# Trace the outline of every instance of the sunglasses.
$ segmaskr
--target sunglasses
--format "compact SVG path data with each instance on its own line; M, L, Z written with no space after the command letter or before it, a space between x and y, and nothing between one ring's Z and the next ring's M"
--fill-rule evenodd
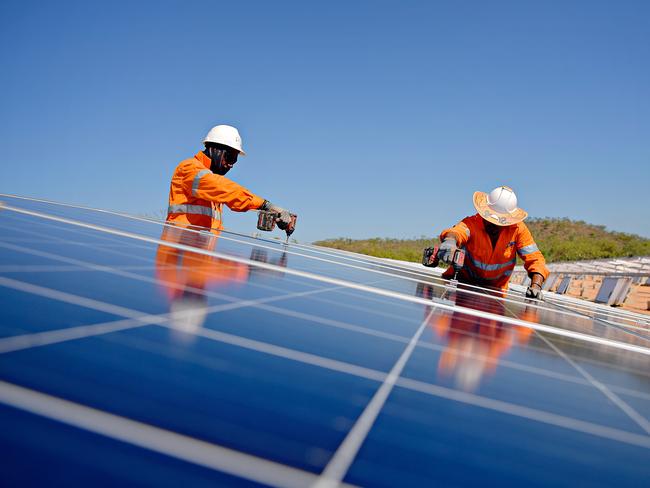
M233 164L237 162L239 152L235 150L224 150L223 156L225 161L229 164Z

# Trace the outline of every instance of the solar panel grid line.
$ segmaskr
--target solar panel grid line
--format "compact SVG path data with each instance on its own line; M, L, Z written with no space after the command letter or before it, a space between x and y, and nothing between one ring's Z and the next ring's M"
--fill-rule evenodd
M0 276L0 285L5 287L64 302L116 315L138 320L140 319L147 320L147 314L127 308L93 299L84 297L37 285L5 277Z
M635 317L625 317L619 316L612 320L612 315L600 311L581 308L576 307L561 301L553 301L549 303L560 311L569 310L575 310L579 314L597 321L601 323L606 323L613 326L623 327L630 330L646 331L647 332L650 325L646 320L640 320ZM631 324L632 320L635 324Z
M0 273L48 273L71 272L93 272L97 270L86 267L71 265L0 265ZM148 266L138 265L125 265L121 266L113 266L114 269L122 271L150 271L156 269L156 267L152 265ZM161 267L157 269L171 269L168 267Z
M253 351L318 367L337 372L346 374L379 382L383 381L387 373L377 370L354 364L309 353L232 334L212 329L198 329L189 333L210 340L239 347ZM173 330L172 324L164 323L159 325Z
M619 322L634 321L639 326L647 325L650 326L650 317L636 312L614 309L614 308L578 299L574 299L565 295L558 295L552 292L545 292L543 299L545 303L553 305L566 305L565 310L570 310L577 314L589 313L594 315L599 314L617 318L619 325L630 326L630 324ZM524 298L525 287L521 292L518 287L520 285L513 284L508 294L513 295L513 291L523 298Z
M577 371L587 382L600 391L614 404L619 408L641 428L650 435L650 422L642 416L605 385L601 382L597 380L583 368L572 359L553 342L537 331L532 331L538 337ZM506 305L505 309L514 314Z
M481 418L488 414L482 413L475 409L467 410L452 404L459 402L488 411L499 412L509 417L518 417L536 423L540 422L578 432L583 432L595 436L593 440L567 433L562 434L553 429L545 429L549 432L556 432L551 436L559 441L558 448L567 448L571 443L573 438L586 448L578 450L586 456L593 456L594 450L606 450L610 446L599 439L608 439L638 447L640 441L635 432L642 433L647 437L647 430L643 429L625 410L625 404L636 412L646 412L648 404L647 400L648 394L643 391L648 384L646 379L650 375L643 371L644 360L635 354L622 354L626 350L604 344L598 344L585 340L571 338L564 334L546 335L537 328L530 327L535 333L536 339L530 343L518 341L516 348L512 349L513 354L510 358L514 360L512 366L505 361L498 362L499 357L494 357L492 364L511 368L511 372L499 369L498 378L502 379L514 378L516 384L536 384L535 377L526 377L526 373L535 374L549 378L538 384L547 392L560 392L559 396L553 398L562 399L561 391L569 393L572 389L577 393L573 393L568 396L576 400L593 397L594 405L601 405L602 413L597 407L588 408L581 414L579 410L575 412L571 411L570 404L565 401L556 402L544 400L540 394L536 394L531 390L529 396L525 396L525 392L519 393L513 391L513 386L491 382L487 376L483 378L481 389L483 393L472 398L450 397L458 394L458 386L441 390L430 389L448 382L446 378L433 378L426 354L421 348L425 347L442 352L445 348L443 341L448 341L448 345L454 345L448 336L440 335L443 329L434 329L438 331L438 337L431 336L432 343L425 344L424 339L418 342L413 350L420 350L419 356L413 354L414 360L406 378L398 377L393 390L394 395L397 389L404 389L412 391L426 390L429 396L446 400L451 400L449 406L443 408L457 418L462 411L462 417ZM413 317L416 306L422 303L400 298L389 299L383 294L366 292L353 287L346 286L327 294L315 295L313 299L308 298L287 302L276 307L279 310L287 309L291 313L296 312L300 313L311 312L339 321L336 325L345 327L348 321L371 326L383 334L387 330L398 334L388 334L383 338L392 341L396 340L404 344L413 331L403 336L399 335L400 329L388 326L389 322L385 318L373 320L371 314L366 321L356 319L362 316L349 310L356 310L363 313L366 306L370 313L376 313L384 317L399 315L399 311L394 307L403 307L405 316L409 321L418 317ZM391 369L390 363L370 361L340 353L347 348L336 350L335 341L325 349L314 348L313 340L322 334L322 337L333 336L323 328L315 327L313 332L305 328L304 337L307 341L304 345L299 339L285 341L281 335L282 326L276 333L259 332L265 330L253 327L239 329L235 327L240 318L263 316L259 313L254 313L252 310L243 314L234 314L229 317L236 318L232 324L221 321L226 332L235 337L238 343L242 340L255 340L254 344L248 343L249 351L254 351L257 347L259 353L268 354L267 346L285 348L280 350L274 349L274 353L285 354L294 354L293 361L303 360L307 364L314 361L314 357L306 357L299 354L307 352L324 359L340 360L336 363L338 368L343 369L337 373L327 373L336 375L340 373L357 377L352 372L348 371L347 363L353 366L370 367L363 371L367 374L372 371L384 373ZM202 367L211 368L219 365L201 361L201 354L189 358L185 353L181 354L173 348L168 350L169 342L173 339L173 335L160 333L160 327L154 327L141 332L126 331L102 336L99 341L93 340L86 343L91 347L98 347L104 350L104 358L109 366L115 363L106 352L115 347L127 347L134 350L152 351L147 355L154 365L163 360L162 357L168 357L171 365L175 362L190 362L196 360L196 364L193 368ZM555 304L546 302L543 309L537 309L541 315L534 314L530 315L536 317L531 322L537 322L539 316L541 325L563 328L586 333L590 336L595 336L618 343L630 343L641 346L645 343L634 338L628 339L621 334L628 333L628 337L637 336L626 331L619 331L617 327L608 324L606 320L623 321L629 320L629 316L614 314L609 314L597 309L593 311L586 307L574 308L571 313L579 314L580 320L574 321L568 319L567 315L556 312L562 309ZM339 266L336 262L340 257L332 256L330 260L335 261L330 267L320 266L310 267L309 261L318 262L314 260L302 258L293 262L294 268L306 270L323 278L340 278L351 283L367 281L362 279L363 273L345 272L345 267ZM476 315L464 314L462 308L454 305L465 305L472 308L480 303L472 299L468 302L459 302L454 299L453 309L447 309L446 312L452 312L470 323L474 320L475 326L460 326L456 329L452 327L455 334L471 331L477 332L477 338L483 331L488 339L489 330L484 330L481 325L490 323L478 320ZM612 400L603 390L598 388L576 369L543 341L541 337L546 337L560 349L564 351L569 358L573 358L575 363L579 364L594 379L602 376L608 383L602 382L603 388L624 403L623 407ZM402 295L409 293L409 280L404 280L400 274L411 277L416 275L404 271L394 270L395 276L386 287ZM72 212L63 213L56 211L57 216L62 214L64 218L78 215L79 221L98 222L100 227L104 224L120 227L121 219L111 218L100 219L92 215L87 216L82 212ZM44 276L42 282L38 274L25 275L25 280L41 285L51 283L64 283L65 275L53 276ZM305 286L311 286L309 282L285 270L283 274L273 276L272 284L281 284L283 280L292 280ZM236 344L230 344L226 346L210 346L203 340L210 340L218 342L225 337L214 338L188 339L188 344L200 345L202 351L209 351L211 347L241 347ZM393 420L387 424L381 423L370 437L372 445L376 448L378 436L384 436L388 433L383 430L388 426L392 429L399 428ZM63 286L62 290L101 299L105 296L97 293L98 289L85 291L76 286ZM121 229L125 231L134 230L135 235L150 235L150 230L147 225L129 224L127 221ZM292 321L287 321L286 333L295 330L301 331L299 337L303 337L302 326L309 317L302 316ZM509 420L505 417L500 421L509 426L515 422L521 425L522 432L531 431L540 431L541 426L535 426L522 421ZM393 412L396 406L400 408L409 408L409 403L403 403L405 399L416 400L414 395L404 397L405 393L400 393L401 403L394 404L389 401L384 412ZM524 307L525 303L522 293L514 289L508 298L514 301L508 305ZM267 359L253 359L250 352L236 352L236 350L224 349L232 358L245 357L251 358L253 365ZM57 355L69 351L83 351L84 341L80 344L65 347L61 349L55 348L49 353L44 353ZM113 294L117 299L112 300L113 304L127 305L131 308L140 308L137 304L143 301L123 300L121 294ZM148 292L149 288L142 285L129 285L128 280L114 279L108 280L115 284L124 283L126 287L135 290ZM384 349L393 351L396 358L401 349L399 345L384 346L382 341L373 341L380 351ZM232 253L237 257L244 250L241 246L227 245L222 249L222 254ZM92 244L96 230L88 228L83 231L89 238L83 237L79 240ZM550 453L552 459L553 453L549 450L554 442L549 439L538 446L540 451ZM328 313L327 308L317 304L335 304L340 297L344 309L332 307L332 314ZM61 249L61 254L75 256L73 252L77 245L65 247L56 245ZM575 459L571 461L561 459L565 472L570 464L577 468L580 461ZM16 259L16 263L25 262L29 264L28 259L15 253L7 254ZM269 324L282 325L282 320L276 316L266 315L270 320ZM418 399L425 404L439 404L439 400L427 399L423 396ZM368 461L365 448L357 459L363 464ZM259 455L261 451L249 450L249 446L245 444L235 449L243 447L243 451ZM635 459L642 460L644 456L637 451L631 450L629 452ZM356 481L358 475L361 464L350 471ZM107 257L101 257L98 262L116 262L115 258ZM384 306L374 308L370 301L385 302ZM522 316L523 309L515 308L519 318L529 317L528 313ZM353 335L333 332L334 337L355 337ZM150 273L138 273L133 269L120 271L132 271L139 276L146 276L151 279ZM242 290L235 295L249 297L251 292ZM455 438L465 436L460 429L451 435ZM508 328L503 320L498 319L501 326L506 330L514 330L514 328ZM92 402L92 406L102 409L110 405L99 404ZM108 246L100 246L116 249L123 247L120 243ZM17 383L22 383L23 375L16 372ZM625 469L624 460L618 459L619 469ZM263 453L260 457L277 460L278 458ZM540 350L545 345L543 354L548 358L541 357L535 350ZM154 379L150 371L143 370L144 376ZM152 249L149 245L145 246L135 243L137 248L146 249ZM150 254L139 251L135 251L136 256L147 256ZM129 352L125 349L125 357L135 357L133 352ZM397 466L408 469L407 463L398 462ZM34 205L27 205L32 209L41 210L42 206ZM242 240L241 244L256 246L256 242L246 242ZM425 282L429 279L436 282L440 279L434 277L421 279ZM218 321L210 324L222 331ZM419 378L422 382L408 383L408 380ZM610 447L618 452L625 452L623 446L617 451L615 445ZM48 249L46 244L40 244L33 247ZM102 279L100 274L91 276L93 280ZM164 422L160 423L156 422L152 423L163 427L169 424ZM645 470L640 468L629 472L641 473ZM360 328L355 331L365 334L369 332ZM183 425L177 432L188 432ZM88 354L84 353L78 357L89 359ZM486 349L477 348L475 353L479 354ZM627 329L634 329L635 325L626 324ZM76 398L63 393L62 398ZM56 232L57 236L65 236L65 232ZM313 369L306 369L316 374L322 374ZM638 388L642 391L630 390L626 387ZM221 437L217 437L217 444L222 444ZM425 467L421 470L423 475L429 469ZM307 278L315 282L322 283L324 281ZM633 400L636 398L643 399L646 403ZM498 436L495 440L498 448L500 442ZM41 263L42 259L36 259L31 262ZM314 251L304 250L301 254L306 254ZM68 366L62 367L61 372L70 367L72 363ZM105 409L111 412L116 412L112 407ZM483 307L487 311L492 311L492 307ZM410 418L417 423L417 415ZM371 389L365 401L373 394ZM413 425L405 425L404 428L411 429ZM363 267L359 265L360 271L367 272ZM160 305L157 301L155 307L156 312ZM84 251L79 254L89 255L88 251ZM255 283L249 283L245 286L255 286ZM259 296L259 292L253 292L253 296ZM378 267L388 270L393 267ZM471 468L471 461L465 465ZM127 259L121 263L131 263ZM292 291L296 286L288 286ZM420 298L420 293L416 291L416 296ZM52 391L44 387L42 391ZM594 390L601 390L594 393L588 393ZM362 340L361 336L353 341ZM160 355L161 359L156 359L156 355ZM611 403L615 408L607 407ZM134 248L127 243L127 248ZM591 315L599 320L592 320ZM447 322L440 322L440 327ZM373 263L367 266L378 266ZM177 365L183 368L190 366ZM358 300L350 299L358 296ZM129 413L125 417L133 417ZM631 324L637 324L633 319ZM20 356L14 357L20 361ZM577 387L571 388L571 383ZM635 467L640 464L635 461ZM224 445L230 446L232 444L226 443ZM261 350L264 344L268 345ZM496 315L500 317L501 311ZM551 461L547 455L546 460ZM427 305L432 305L430 300ZM160 347L157 346L161 339ZM462 356L464 351L459 351ZM604 395L601 400L599 395ZM85 404L85 399L80 402ZM311 467L306 469L311 472ZM459 289L458 295L462 295ZM36 331L40 328L36 325ZM177 430L173 426L171 430ZM392 435L398 435L395 431ZM280 458L281 464L284 458ZM230 262L237 263L231 259ZM120 268L116 265L114 269ZM391 469L387 464L386 468ZM341 298L345 296L351 298Z
M87 207L82 207L71 205L65 205L74 208L81 208L85 210L97 210L104 213L115 215L125 218L139 221L143 221L169 227L171 225L146 218L131 216L130 215L111 211L94 209ZM379 265L391 269L396 269L393 267L387 266L382 258L375 258L371 256L367 256L368 260L364 261L358 259L358 254L356 261L365 262L371 262L375 265ZM440 273L426 272L415 272L412 268L400 267L403 271L428 277L439 277ZM491 289L469 284L463 286L479 290L483 293L487 293L497 295L501 293ZM313 257L290 251L287 250L287 246L283 245L284 252L308 258L313 258ZM279 242L268 239L255 239L257 240L275 244L279 244ZM250 245L250 243L234 239L229 239L224 236L224 239L246 244ZM237 233L223 230L221 234L232 234L247 237ZM187 232L196 233L200 233L200 231L192 229L187 229ZM279 249L262 246L268 249L278 250ZM436 285L448 287L450 285L440 284ZM372 271L365 268L366 271ZM301 246L306 248L309 246ZM320 246L312 246L317 248ZM371 270L377 272L376 270Z
M122 320L98 324L87 325L50 331L0 338L0 354L35 347L106 334L121 330L132 329L148 325L164 325L170 318L172 314L138 315L138 311L131 311L132 317L127 320ZM216 313L240 308L260 306L267 303L332 291L338 287L327 288L287 294L251 300L241 300L226 304L215 305L207 308L205 313ZM43 286L36 290L37 294L71 303L68 296L56 295L47 293L48 288L43 291ZM93 302L79 301L78 305L101 311L106 311L95 307ZM23 291L34 292L22 289Z
M482 396L467 392L407 378L402 377L397 381L397 386L442 398L483 408L522 418L572 430L644 448L650 450L650 436L638 434L569 417Z
M543 310L549 309L543 305L542 302L538 302L529 300L529 306ZM494 295L494 299L510 303L516 302L507 298ZM467 293L477 296L483 296L483 292L478 292L471 290L463 290ZM577 317L580 315L574 313L570 310L566 310L559 312L567 315ZM453 289L448 285L443 284L429 283L435 286L442 287L447 290ZM423 281L400 276L400 279L406 279L420 284ZM375 271L363 268L357 268L366 271L374 272ZM487 289L479 287L474 287L483 291ZM250 244L242 241L235 241L248 245ZM381 273L390 276L395 276L388 273ZM310 258L310 256L300 255L303 257ZM335 265L340 263L331 262ZM291 254L291 252L287 252L287 254Z
M277 300L275 298L271 300L258 300L248 306L262 309L288 316L316 322L335 327L399 341L407 341L407 338L363 327L310 314L287 310L276 307L265 305L266 303ZM182 286L162 280L150 278L135 274L120 272L111 266L97 265L83 261L60 256L50 253L39 251L33 251L37 255L56 259L60 258L72 262L89 267L93 270L112 273L129 278L156 284L160 283L170 287L176 287L180 289L200 292L206 296L227 299L233 299L225 295L205 290L194 289L193 287ZM313 291L297 293L286 296L288 298L311 295L318 293L329 292L338 290L344 287L335 286L327 288L319 289ZM15 249L25 252L30 252L19 248ZM272 289L272 287L264 287Z
M400 377L396 382L397 386L443 398L469 404L512 415L602 437L650 449L650 438L642 435L544 411L481 396L408 378ZM292 360L342 373L380 382L385 380L387 373L345 362L322 357L315 355L230 334L208 329L200 329L196 334L207 339L225 343L286 359Z
M600 312L604 314L616 316L624 316L643 321L650 322L650 318L649 316L632 311L613 307L574 297L563 294L558 294L553 292L549 292L544 294L548 301L567 303L569 303L573 306L590 310L596 312ZM523 294L526 288L513 283L510 288Z
M169 326L161 321L168 319L168 314L154 315L149 319L128 320L112 322L31 334L0 339L0 353L12 352L16 350L63 342L68 340L81 339L127 329L131 329L148 325L158 325ZM235 309L249 306L261 308L272 312L349 330L404 343L408 343L408 338L391 334L308 314L286 310L277 307L264 305L272 301L288 299L297 295L318 294L332 289L318 290L302 293L285 295L252 301L242 301L231 304L214 306L208 309L209 313ZM538 368L534 368L507 361L501 361L491 360L498 364L535 374L540 374L558 379L576 382L572 378ZM439 345L424 343L417 346L440 351L448 348ZM650 398L650 395L644 395L633 390L624 390L624 392L644 398ZM475 337L480 338L480 334L470 334Z
M246 305L257 308L292 317L311 321L335 327L399 341L407 341L407 338L363 327L310 314L287 310L271 306L264 304L281 299L287 299L302 296L309 296L319 293L335 291L343 287L336 286L334 287L324 288L306 292L301 292L279 297L273 297L270 299L262 299L254 301ZM68 261L82 264L89 267L93 270L112 273L129 278L156 284L163 284L169 287L174 287L179 289L199 292L206 296L232 300L232 298L226 295L205 290L196 289L192 287L182 286L159 279L154 279L135 274L122 272L110 266L98 265L75 259L67 258L50 253L35 250L35 254L55 259L60 258ZM264 288L274 289L273 287L261 286ZM23 249L15 248L17 250L26 251ZM217 310L220 306L212 307ZM0 339L0 344L2 344L2 339ZM213 310L209 307L208 311Z
M20 198L25 200L34 201L56 205L98 212L122 217L128 219L150 223L170 227L174 227L164 222L144 217L140 217L118 212L107 210L62 203L30 198L13 196L16 198ZM248 236L223 229L222 231L222 237L226 240L242 243L249 244L243 241L226 237L223 234L227 234L238 235L244 237ZM278 244L280 242L269 239L264 239L256 238L257 241ZM314 257L286 250L288 253L314 259L320 259ZM278 251L275 247L264 246L255 244L261 247ZM391 269L395 269L379 262L373 263ZM412 269L406 268L401 268L405 271L415 273ZM420 272L416 274L420 274L426 276L432 275L426 272ZM192 229L187 229L188 232L194 232L199 233L200 231ZM353 261L362 262L368 262L357 258ZM0 196L7 196L12 197L12 195L0 194ZM305 248L309 248L309 246L299 246ZM319 246L313 246L313 248L319 248ZM284 249L288 247L283 244ZM320 251L323 255L327 253ZM329 262L327 259L323 261ZM297 245L292 243L293 246Z
M22 252L30 252L37 255L54 259L57 259L57 255L49 253L49 254L42 251L27 250L27 249L17 246L13 246L10 244L3 246L3 242L0 242L0 246L17 251ZM117 252L113 252L114 254L119 255L125 255L132 256L129 254ZM69 258L63 258L70 262L80 262L78 261L72 260ZM99 265L93 265L95 269L100 270ZM392 274L391 277L397 279ZM61 239L59 239L64 242L68 242ZM146 260L143 257L142 260ZM60 258L64 257L58 256Z
M83 206L27 197L22 197L14 195L0 193L0 197L4 196L16 198L30 201L34 201L73 208L114 215L129 219L165 226L170 226L165 222L145 217L141 217L119 212ZM331 249L320 246L310 246L302 244L291 243L292 246L300 247L306 249L319 252L323 254L329 254L321 250L325 249ZM229 234L245 237L249 237L242 234L224 229L222 233ZM280 242L270 239L256 238L258 241L279 244ZM357 258L351 260L359 262L369 262L360 259L358 254ZM405 271L413 272L413 270L406 268L401 268ZM429 275L425 270L418 274ZM199 232L192 229L188 230L192 232ZM384 263L383 267L390 267ZM375 264L382 265L379 261Z
M33 250L11 245L6 245L0 241L0 247L2 247L16 251L80 266L92 271L104 272L136 280L157 284L162 284L168 287L182 290L187 289L218 298L228 297L214 292L209 292L188 286L183 286L161 279L155 278L151 278L135 273L131 273L127 268L104 265L98 265L90 262L64 256L44 251ZM275 290L274 287L258 283L250 285L255 287L264 289ZM166 269L165 267L156 267L157 270ZM378 283L385 280L378 280L370 283ZM149 270L153 268L150 266L143 269ZM345 288L337 286L332 289ZM307 283L303 286L310 286ZM147 261L144 257L142 261ZM288 278L287 282L292 282Z
M0 194L0 196L5 196L17 198L30 201L35 201L73 208L81 209L119 216L128 219L142 221L162 225L168 225L163 222L145 217L139 217L119 212L112 211L88 207L77 205L67 204L40 199L26 197L22 197L6 194ZM629 316L638 318L638 314L634 314L634 312L621 311L621 314L630 314ZM376 263L383 261L381 258L375 258L371 256L367 256L367 258L374 259ZM493 292L493 290L482 288L484 287L474 287L485 292ZM277 244L278 242L268 239L258 239L267 242ZM332 248L324 248L320 246L311 246L311 248L328 249L335 250ZM224 231L224 232L245 237L244 235L228 231ZM337 249L340 253L346 253L353 255L351 252ZM309 248L310 246L300 244L299 246L305 248ZM557 296L561 299L571 297ZM601 306L598 304L591 304L595 306ZM585 302L590 304L592 302ZM468 285L471 287L474 285ZM408 271L413 271L409 269Z
M93 408L6 382L0 380L0 402L6 405L76 427L91 432L201 466L267 485L290 488L307 486L317 478L317 474L312 473L167 430Z
M448 284L448 279L440 278L444 270L441 268L428 269L423 267L421 271L419 271L410 266L402 265L399 261L386 258L380 258L368 255L363 257L369 258L365 262L372 265L386 267L387 265L391 269L398 269L402 271L421 276L423 278L429 278L438 279ZM478 290L484 294L499 295L500 291L471 284L465 283L462 285L469 290ZM352 256L359 256L359 254L348 251L320 246L312 246L316 249L331 249ZM344 254L330 254L340 257L346 257Z
M543 336L538 334L538 336L564 359L573 367L592 385L599 390L613 403L618 407L644 430L650 436L650 422L642 416L634 409L613 392L604 384L596 379L573 360L552 342Z
M648 332L648 329L642 326L636 326L612 321L598 316L598 315L588 311L581 310L577 310L572 314L577 318L581 318L588 319L595 323L598 323L606 327L619 330L626 333L643 340L650 340L650 335L645 334L642 332ZM550 307L546 307L546 310L553 311L557 310L562 313L573 309L557 302L549 302Z
M270 264L215 252L209 252L202 249L175 243L172 245L168 242L135 234L86 223L13 207L6 206L3 208L25 214L113 234L155 244L162 244L179 249L209 256L213 256L239 263L254 266L273 271L277 271L305 278L368 292L391 298L395 298L415 303L430 304L428 300L404 294L334 278L319 275L294 269L284 268ZM626 344L611 340L603 339L585 334L565 330L550 326L512 319L473 309L439 303L439 308L450 310L459 310L468 315L501 321L513 325L521 325L555 334L562 335L600 344L604 344L650 355L650 349Z
M578 309L588 311L592 313L600 313L611 316L624 317L628 317L632 319L649 322L650 320L647 316L635 312L622 309L616 309L612 307L584 300L577 299L566 295L559 295L551 292L546 295L548 301L555 303L571 304L572 307Z
M34 333L24 334L8 337L0 338L0 354L4 354L17 351L55 344L64 342L107 334L119 331L141 327L154 324L156 319L152 318L149 320L137 319L124 319L88 325L79 326Z
M384 258L369 256L363 256L367 258L369 264L386 266L387 262L391 264L391 269L395 269L395 267L403 271L422 276L422 277L438 279L448 284L448 279L440 278L444 270L441 268L428 269L423 267L421 271L417 271L414 267L398 264L400 261ZM475 290L485 294L497 296L501 294L501 291L467 283L462 284L468 290ZM359 254L334 248L327 248L320 246L312 246L316 249L330 249L353 256L359 256ZM336 256L343 257L342 255L338 254ZM309 247L304 245L302 246Z
M309 364L340 372L378 381L382 381L386 374L380 371L362 367L340 361L332 360L311 354L265 343L241 337L210 330L198 330L197 335L210 339L284 358ZM599 435L603 437L639 445L638 439L627 432L573 419L577 422L578 428L573 430L582 431ZM400 378L399 382L405 381L405 387L417 391L424 391L434 395L453 399L456 391L441 387L445 394L436 394L429 388L435 385ZM551 419L563 419L553 424L561 427L572 428L572 419L532 409L538 415L529 418L537 421L539 416L547 423L554 423L544 415L551 415ZM503 405L508 405L516 411L520 406L497 401L498 406L497 411L507 411ZM487 403L482 406L491 405L492 399L484 398ZM165 323L161 325L168 327Z
M365 333L369 333L372 335L379 335L388 338L393 339L397 339L388 335L378 334L371 330L367 330L365 331L361 328L353 326L351 327L344 324L338 323L340 324L334 324L328 321L327 325L331 325L350 329ZM311 319L322 323L326 323L326 322L315 317L311 317ZM277 313L282 313L282 309L275 309L274 311ZM302 317L309 320L309 317ZM399 338L396 340L405 340L400 338Z
M587 315L582 315L586 318L589 318L595 322L603 324L610 327L616 328L623 331L642 339L650 340L650 335L641 333L644 332L648 332L646 328L628 325L624 325L602 318L595 316L591 317ZM558 309L562 310L566 310L567 307L564 305L556 303L555 305Z
M473 294L477 296L484 296L483 292L488 291L495 293L493 290L491 290L479 287L474 287L483 291L481 292L477 292L470 290L464 290L465 293ZM529 303L529 306L541 309L542 311L549 308L539 303ZM510 299L498 296L493 296L493 298L502 301L510 303L515 303L517 302ZM444 287L443 288L449 290L453 289L448 286L448 285L432 283L428 283L434 286ZM560 313L576 317L580 316L570 311L565 310ZM422 282L414 279L409 280L420 282ZM410 278L400 277L402 279L408 279ZM377 271L375 270L365 270L368 271ZM248 242L243 244L249 244Z
M577 384L585 385L589 384L587 380L577 375L573 376L538 367L530 366L501 358L495 358L478 353L452 347L429 343L424 343L420 342L417 347L429 349L434 351L443 352L448 351L460 356L467 358L477 358L491 364L495 367L503 367L537 375ZM642 392L614 385L602 383L611 390L641 399L650 400L650 393ZM536 348L530 348L537 352L542 353L548 353L548 351ZM481 338L477 334L476 338Z
M347 324L340 323L336 323L327 319L323 320L318 320L322 323L327 323L328 325L332 325L340 327L342 326L346 328L365 333L369 333L394 340L399 340L403 341L406 339L401 337L383 333L376 334L370 329L365 329L361 327L357 327L353 326L351 327ZM318 319L318 317L309 316L308 314L304 314L289 312L289 315L310 320L313 320L314 318ZM268 307L267 309L274 312L282 313L284 311L276 307Z
M54 258L55 255L51 254L47 254L42 251L30 251L34 254L46 257ZM18 246L13 246L9 244L5 247L21 252L30 252L25 249ZM120 255L131 256L131 254L118 252L119 251L112 251L113 254ZM135 245L134 247L139 247L145 249L148 247ZM68 262L78 262L69 259L68 258ZM60 238L55 239L68 243ZM148 262L149 261L141 257L141 260ZM22 232L31 232L26 230L21 229ZM396 278L392 275L390 275L392 279ZM4 245L0 241L0 246ZM381 280L376 281L380 282Z
M317 488L330 488L339 486L344 478L368 435L387 399L394 387L423 332L434 309L432 309L421 324L392 368L378 389L324 469L319 479L313 486Z
M538 374L553 376L551 372L545 374L544 370L540 370L537 368L532 368L520 365L508 361L501 358L496 359L491 359L490 362L501 365L511 365L513 368ZM453 327L449 328L451 332L475 339L482 340L490 340L493 336L487 333L475 332L471 332ZM417 347L427 348L432 350L441 351L446 350L453 351L459 354L476 357L484 357L476 354L464 353L457 349L426 342L420 342ZM528 344L520 348L543 354L550 354L549 348L541 348ZM616 370L618 366L605 362L600 361L594 358L586 358L585 360L595 365L606 366ZM641 371L636 370L632 371L625 368L625 371L646 375L650 377L650 371L645 370ZM558 336L556 340L567 340L565 338ZM643 398L647 397L642 395Z
M331 326L345 329L388 339L403 342L407 341L407 338L388 333L381 332L359 326L317 316L310 314L303 313L285 310L278 307L268 306L263 306L257 303L254 307L289 316L304 319ZM140 279L139 275L126 275L131 277ZM212 296L213 294L208 291L207 295ZM221 295L217 294L215 296L224 297ZM153 282L156 280L147 280Z
M600 314L625 320L630 320L635 322L638 324L648 326L650 325L650 318L634 312L628 312L624 310L615 310L610 307L606 307L596 303L597 307L588 306L584 306L580 303L571 302L565 295L558 295L546 300L550 302L550 303L571 306L572 309L586 312L594 314Z

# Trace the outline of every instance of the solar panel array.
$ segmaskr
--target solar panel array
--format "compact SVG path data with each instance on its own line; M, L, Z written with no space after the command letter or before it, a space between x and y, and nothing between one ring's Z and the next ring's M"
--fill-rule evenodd
M2 194L0 210L0 444L3 454L0 484L87 484L337 486L474 485L487 482L534 485L641 485L650 478L650 325L648 317L551 294L543 302L525 299L521 286L504 295L475 287L452 288L435 271L341 251L229 233L216 234L175 228L147 219Z

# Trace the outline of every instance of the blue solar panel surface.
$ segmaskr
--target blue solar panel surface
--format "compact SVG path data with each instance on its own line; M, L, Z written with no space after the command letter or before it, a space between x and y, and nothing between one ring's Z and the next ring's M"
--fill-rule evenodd
M644 485L650 474L650 342L647 317L579 303L548 294L544 302L526 300L516 288L506 295L475 288L454 288L428 270L339 251L223 232L219 235L169 227L157 222L111 213L2 195L0 215L0 443L4 456L1 485L32 484L215 485L340 486L474 485L487 482L514 485Z

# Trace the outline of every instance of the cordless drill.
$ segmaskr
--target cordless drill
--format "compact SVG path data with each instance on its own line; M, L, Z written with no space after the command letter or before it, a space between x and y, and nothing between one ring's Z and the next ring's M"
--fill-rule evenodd
M457 279L459 271L463 268L465 257L465 251L458 247L454 253L451 265L454 269L454 276L449 285L455 288L458 283ZM427 267L437 267L439 264L439 246L425 248L423 253L422 264Z
M258 216L257 229L264 231L272 231L275 227L277 219L281 214L263 210L259 212ZM278 227L286 232L287 236L287 243L289 238L289 237L295 230L297 215L293 214L290 214L291 220L288 224L277 222Z

